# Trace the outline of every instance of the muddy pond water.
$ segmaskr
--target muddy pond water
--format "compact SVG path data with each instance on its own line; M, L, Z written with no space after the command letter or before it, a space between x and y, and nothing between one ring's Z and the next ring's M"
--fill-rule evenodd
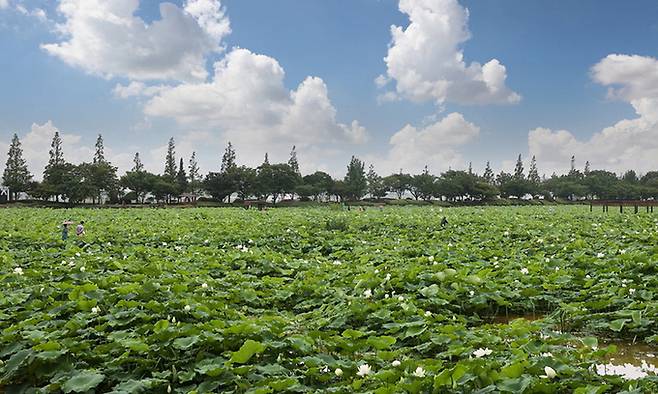
M604 363L593 366L593 368L598 374L603 376L610 375L616 375L628 380L640 379L645 377L658 375L658 346L644 343L636 343L621 341L612 341L600 339L601 346L614 345L618 351L607 356ZM514 320L519 319L523 319L529 321L537 321L543 319L546 315L538 314L527 314L523 315L513 314L495 316L491 321L492 324L508 324Z
M643 343L615 342L605 342L605 346L612 345L616 346L617 352L608 356L606 362L595 366L596 370L599 375L617 375L629 380L636 379L658 374L658 359L656 356L658 353L658 347Z

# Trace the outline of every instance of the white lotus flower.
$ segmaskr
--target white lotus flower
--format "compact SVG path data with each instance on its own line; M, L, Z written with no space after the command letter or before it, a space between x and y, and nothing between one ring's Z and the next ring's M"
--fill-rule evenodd
M597 258L601 258L605 257L605 254L600 252L597 254Z
M371 373L372 371L371 367L367 364L364 364L359 366L357 373L358 376L364 377Z
M493 351L491 349L487 348L479 348L473 352L473 354L476 358L480 358L492 354Z
M509 236L510 235L509 231L506 231L502 234L505 236Z
M370 289L366 289L363 293L364 297L366 298L370 298L372 295L372 290Z
M343 375L343 370L340 368L336 368L334 372L336 376L340 377L341 376Z
M171 318L172 323L176 323L176 318L175 317L176 316L172 317L172 320Z
M591 277L589 274L584 277L587 279L591 279Z
M420 378L424 378L425 376L425 371L421 366L417 367L413 374L415 376Z
M543 378L552 379L556 377L557 375L556 371L552 368L549 366L545 366L544 370L546 375L542 375L539 377Z
M204 283L200 286L204 289L207 289L208 288L208 284L206 283Z
M91 312L95 314L99 313L100 312L100 308L98 307L92 307Z
M18 275L23 275L24 273L22 268L21 267L18 267L14 268L13 272Z
M427 317L430 317L432 314L432 312L430 311L425 311L424 315Z
M404 297L401 295L399 296L398 297L399 302L400 301L404 301Z
M626 253L626 249L622 249L618 252L621 254L625 254Z
M85 266L81 266L80 269L81 272L85 272L86 271L86 267Z
M553 354L550 352L546 352L544 353L543 353L539 356L546 357L553 357ZM545 339L544 337L543 339Z
M525 267L521 269L520 272L525 275L529 274L529 270Z
M172 389L171 390L171 385L168 385L167 388L167 393L171 393Z
M475 293L472 289L470 292L469 290L469 294L471 297L475 295Z
M629 294L633 295L636 291L636 289L632 288L629 289Z
M391 278L391 274L389 273L388 272L385 278L386 281L389 281Z
M392 363L392 366L394 367L398 367L402 364L401 363L399 360L394 360Z
M388 299L390 297L388 293L387 292L384 296L385 299Z
M185 305L184 309L187 313L188 312L191 310L191 306L189 305Z
M432 255L433 256L429 256L428 259L431 263L432 262L434 261L434 256Z
M335 260L333 263L333 265L339 266L343 263L339 260Z

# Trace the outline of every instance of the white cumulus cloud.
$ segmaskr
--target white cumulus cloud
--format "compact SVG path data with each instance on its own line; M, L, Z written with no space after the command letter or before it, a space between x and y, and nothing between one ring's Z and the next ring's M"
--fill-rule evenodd
M0 9L5 9L9 7L9 0L0 0Z
M106 77L121 76L136 80L162 80L195 81L204 80L207 76L205 61L208 54L222 50L221 39L230 33L230 25L218 0L189 0L182 9L171 3L160 3L161 19L149 24L142 19L134 15L139 6L139 0L61 0L57 11L65 20L57 27L63 38L60 42L41 45L45 51L72 66L78 67L90 73Z
M149 86L142 82L132 81L127 85L117 84L113 90L114 97L122 98L137 97L144 96L148 97L153 96L162 91L167 89L168 87L162 85L154 86Z
M587 140L580 140L567 130L554 131L546 128L540 128L530 131L528 139L530 155L535 154L544 167L560 171L568 170L571 156L575 155L580 165L589 160L592 168L600 168L620 172L633 169L645 172L658 168L658 59L650 57L612 54L606 57L592 67L592 76L595 81L609 88L609 97L622 100L629 103L635 110L637 117L623 120L596 133Z
M214 65L214 76L210 82L182 84L163 90L152 98L145 106L145 112L148 116L173 118L184 128L198 130L219 130L223 140L230 140L250 156L256 155L260 159L265 151L284 153L288 151L293 144L305 149L331 143L363 143L367 137L366 130L356 120L349 125L336 122L336 110L329 99L327 85L318 77L308 77L294 90L288 90L284 84L285 72L276 60L270 57L253 53L245 49L235 49Z
M399 26L391 26L392 42L385 60L387 67L387 74L377 79L377 85L382 86L389 80L395 81L397 95L417 102L434 101L439 104L450 102L470 104L515 103L521 99L520 95L506 87L507 70L497 59L493 59L482 65L478 62L466 63L461 45L471 37L468 27L468 10L460 5L457 0L400 0L399 7L401 12L408 15L410 22L406 28ZM382 97L389 99L395 97L389 94Z
M407 173L420 173L426 164L434 173L464 165L464 160L457 148L477 138L481 128L466 120L461 113L450 113L443 118L420 129L408 124L392 136L389 141L390 149L387 156L383 158L369 157L370 161L374 162L380 172L387 174L401 170Z

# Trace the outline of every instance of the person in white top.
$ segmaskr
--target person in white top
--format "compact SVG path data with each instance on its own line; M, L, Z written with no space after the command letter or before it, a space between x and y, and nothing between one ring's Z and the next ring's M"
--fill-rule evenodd
M76 234L79 238L80 237L84 235L85 235L84 221L81 221L79 225L76 228Z

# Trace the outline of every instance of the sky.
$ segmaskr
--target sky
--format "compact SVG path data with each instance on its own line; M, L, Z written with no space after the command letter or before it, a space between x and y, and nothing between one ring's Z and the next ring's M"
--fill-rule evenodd
M40 178L54 131L63 134L65 158L75 163L91 161L96 136L102 132L108 158L123 171L130 170L135 152L139 152L148 170L162 172L167 141L174 136L178 156L187 160L195 151L203 172L217 171L228 140L236 147L239 164L258 166L267 151L272 162L284 162L295 144L303 174L322 170L341 177L351 156L356 155L381 174L421 171L425 166L437 174L450 168L483 170L488 160L495 171L511 170L519 153L529 167L529 158L535 155L541 174L567 171L573 154L577 165L623 172L631 168L643 173L658 168L658 4L653 0L618 1L606 0L555 1L513 0L183 0L0 0L0 169L12 134L20 136L30 170Z

